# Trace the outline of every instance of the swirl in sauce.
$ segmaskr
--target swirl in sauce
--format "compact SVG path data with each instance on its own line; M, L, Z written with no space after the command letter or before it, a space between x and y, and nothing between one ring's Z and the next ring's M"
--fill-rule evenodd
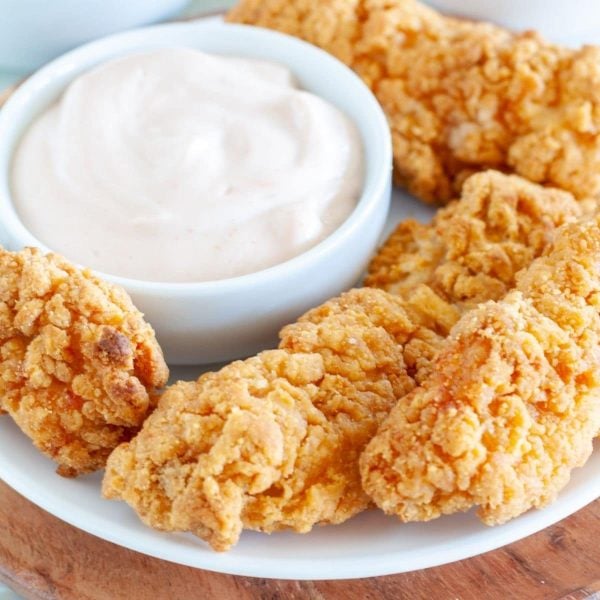
M259 271L303 253L333 232L351 214L363 189L363 149L356 127L340 110L313 94L298 89L289 70L274 63L205 54L191 49L163 49L112 60L74 79L58 101L36 118L21 140L12 164L12 190L16 209L26 227L44 244L77 262L114 275L150 281L189 282L216 280Z

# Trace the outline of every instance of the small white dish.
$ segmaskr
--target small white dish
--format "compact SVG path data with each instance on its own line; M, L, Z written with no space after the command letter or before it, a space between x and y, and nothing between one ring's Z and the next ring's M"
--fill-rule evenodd
M189 0L87 0L52 0L48 3L37 0L0 0L0 67L16 71L31 71L68 50L97 38L138 26L151 24L174 16L183 9Z
M443 13L476 20L488 21L515 31L521 31L533 29L541 33L544 37L552 42L577 47L583 44L599 44L598 32L600 27L600 3L596 0L527 0L523 1L515 0L425 0L425 2Z
M192 23L166 25L136 30L97 41L69 53L51 63L32 76L13 94L0 113L0 242L10 249L17 250L25 246L35 246L50 251L32 235L20 221L11 201L9 176L11 156L20 137L33 118L57 97L76 76L107 60L137 51L176 46L193 48L212 53L273 60L289 67L303 88L324 98L345 112L357 125L363 142L366 171L363 193L353 213L333 234L305 253L279 265L256 273L214 282L188 283L146 282L99 273L104 278L123 286L153 326L168 362L172 364L206 364L249 355L275 344L278 330L308 309L355 285L375 249L387 215L391 191L392 149L387 121L377 101L357 76L340 62L315 47L288 36L258 28L225 24L218 20L211 19Z

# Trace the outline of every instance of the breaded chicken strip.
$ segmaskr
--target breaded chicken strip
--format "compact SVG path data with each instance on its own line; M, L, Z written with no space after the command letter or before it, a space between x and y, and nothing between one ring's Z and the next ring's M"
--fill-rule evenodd
M268 532L288 528L304 533L318 523L340 523L368 506L369 501L361 488L357 457L399 396L408 393L414 384L404 365L402 345L415 328L399 299L379 290L365 289L350 292L319 307L282 331L280 349L263 352L255 357L230 364L218 372L203 375L194 383L180 382L168 389L138 435L131 442L119 446L108 460L103 486L105 497L126 500L149 526L168 531L190 531L209 542L215 550L225 551L237 542L243 527Z
M431 224L425 225L411 219L401 222L372 260L364 283L368 286L377 287L409 299L420 286L426 285L440 298L458 308L461 313L484 301L499 299L515 286L515 274L540 255L553 239L556 228L598 208L597 203L589 200L579 203L567 192L539 186L517 176L508 176L495 171L486 171L472 176L465 181L460 199L438 211Z
M58 463L58 473L65 476L74 476L102 468L108 455L119 443L130 438L139 428L153 406L152 393L167 383L168 371L153 331L122 289L99 280L89 272L77 269L58 255L44 255L34 248L15 253L0 249L0 405L39 449Z
M597 212L597 202L590 200L578 202L567 192L541 187L519 177L488 171L471 176L465 183L461 198L438 212L430 226L412 220L402 221L371 262L365 285L384 289L403 298L410 309L417 312L413 317L422 327L405 345L404 354L409 371L419 383L427 377L441 341L464 313L484 301L499 299L515 286L515 275L539 256L552 241L557 228L585 214Z
M448 202L460 188L467 175L489 167L519 174L533 181L569 190L579 197L600 197L600 48L590 46L576 51L551 45L532 32L514 34L493 25L445 17L414 0L243 0L227 17L231 21L272 28L304 39L330 52L357 71L374 92L386 112L392 131L397 182L426 201Z
M385 512L397 515L404 521L421 521L479 506L479 516L487 525L502 523L534 507L540 508L550 503L569 480L572 469L583 465L592 451L592 440L600 428L600 372L597 365L600 337L600 217L562 228L550 253L538 259L518 277L517 289L500 301L485 303L461 319L440 351L430 378L399 402L363 454L360 462L364 489Z

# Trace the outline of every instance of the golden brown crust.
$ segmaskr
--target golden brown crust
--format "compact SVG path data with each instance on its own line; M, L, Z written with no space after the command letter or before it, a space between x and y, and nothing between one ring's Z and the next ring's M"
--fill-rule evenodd
M470 244L449 243L444 246L422 226L423 236L435 251L425 253L419 239L408 247L414 255L429 256L426 267L410 283L400 282L394 295L372 288L351 291L314 309L282 330L280 348L200 377L197 383L180 383L168 390L138 436L117 449L109 459L103 487L106 497L128 501L147 524L162 530L192 531L221 551L235 544L243 528L270 532L287 527L304 533L317 523L340 523L365 508L369 502L360 485L358 457L393 404L431 374L431 366L445 337L466 309L512 285L517 268L543 251L559 224L580 214L580 207L569 194L544 189L498 173L479 174L467 186L469 197L448 208L439 220L455 231L450 240L466 231ZM470 294L459 295L457 283L445 288L437 274L450 265L462 270L461 257L483 257L491 249L494 256L488 273L500 285L474 285ZM461 277L469 282L468 270Z
M600 380L597 367L597 350L600 343L600 218L563 227L552 249L519 275L517 289L498 302L489 302L466 314L453 330L433 364L432 376L397 404L361 457L362 486L382 509L407 521L426 520L479 505L479 516L488 524L502 523L531 508L549 504L568 481L573 468L583 465L592 450L592 441L600 426Z
M401 222L372 260L364 284L380 288L408 299L419 286L427 286L444 301L456 307L460 314L484 301L499 299L514 287L516 274L540 255L552 240L556 229L563 224L574 220L595 206L595 202L579 203L567 192L539 186L516 176L508 176L492 170L470 176L465 183L461 197L437 213L430 225L425 225L409 220Z
M288 527L304 533L317 523L339 523L367 507L369 502L361 488L357 457L397 398L409 391L414 384L403 363L402 344L416 328L405 311L401 300L376 289L354 290L310 312L282 331L280 348L228 365L219 372L205 374L195 383L179 383L168 389L140 432L130 443L119 446L109 458L103 488L106 497L126 500L150 526L166 530L191 531L209 542L216 550L226 550L236 542L243 527L269 532Z
M356 70L373 90L387 114L392 131L397 182L426 201L446 202L455 196L468 175L488 167L518 174L538 183L547 184L571 191L578 197L599 197L600 189L600 49L592 46L575 51L549 44L533 33L513 34L492 25L447 18L414 0L243 0L229 13L228 20L271 28L296 36L322 47Z
M152 394L166 383L168 371L153 332L122 289L99 280L89 272L77 269L61 257L52 254L45 256L33 248L14 253L0 250L0 407L10 414L16 423L33 441L38 448L57 462L60 475L74 476L103 467L107 457L114 447L137 431L153 404Z

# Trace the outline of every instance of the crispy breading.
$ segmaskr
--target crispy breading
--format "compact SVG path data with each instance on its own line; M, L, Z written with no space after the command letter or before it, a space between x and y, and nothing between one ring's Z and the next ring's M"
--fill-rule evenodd
M414 0L243 0L229 14L227 20L272 28L301 38L325 49L356 70L374 92L386 112L393 135L396 181L425 201L447 202L456 194L469 174L489 167L521 175L533 181L569 190L578 197L600 197L600 47L572 50L549 44L533 32L514 34L490 24L447 18Z
M372 259L364 285L378 287L408 299L424 284L446 302L458 308L461 314L483 301L500 299L515 285L515 274L540 255L552 240L557 228L596 208L596 202L578 203L568 192L542 187L516 176L508 176L491 170L471 176L465 183L460 198L437 212L431 224L424 225L412 220L402 221Z
M270 532L287 527L304 533L317 523L340 523L367 507L368 501L360 483L358 457L396 401L429 375L431 365L445 337L467 307L514 284L516 270L541 253L559 225L580 215L582 207L567 193L548 190L496 172L473 176L469 197L446 209L447 228L465 232L473 258L467 264L473 269L478 255L494 254L488 276L502 288L485 281L469 299L458 293L459 286L432 285L445 264L460 267L460 256L470 254L456 244L436 253L427 277L412 285L399 285L396 296L370 287L352 291L313 310L282 330L279 348L202 376L196 383L178 383L165 392L157 409L134 440L117 448L109 460L103 487L106 497L126 500L147 524L159 529L194 532L220 551L235 545L243 528ZM487 217L493 222L488 229L481 229Z
M363 487L385 512L399 516L403 521L421 521L478 506L480 518L488 525L502 523L532 508L540 508L552 501L568 481L573 468L582 466L592 451L592 440L600 428L600 376L598 370L598 349L600 342L600 217L562 227L551 250L519 275L517 288L500 301L486 303L464 316L441 348L430 377L406 397L400 400L360 459Z
M403 363L402 344L415 329L400 300L377 289L354 290L318 308L281 332L281 347L229 365L218 372L205 374L193 383L180 382L167 390L140 432L131 442L119 446L109 458L103 485L105 497L126 500L149 526L169 531L191 531L222 552L236 543L243 527L268 532L289 527L303 533L317 523L340 523L368 506L369 501L361 488L357 457L399 396L406 394L414 384Z
M89 272L77 269L57 254L44 255L37 249L28 249L15 253L0 249L0 405L40 450L56 461L60 475L73 476L102 468L111 450L136 432L153 406L155 390L166 384L168 371L152 329L121 288L101 281Z

